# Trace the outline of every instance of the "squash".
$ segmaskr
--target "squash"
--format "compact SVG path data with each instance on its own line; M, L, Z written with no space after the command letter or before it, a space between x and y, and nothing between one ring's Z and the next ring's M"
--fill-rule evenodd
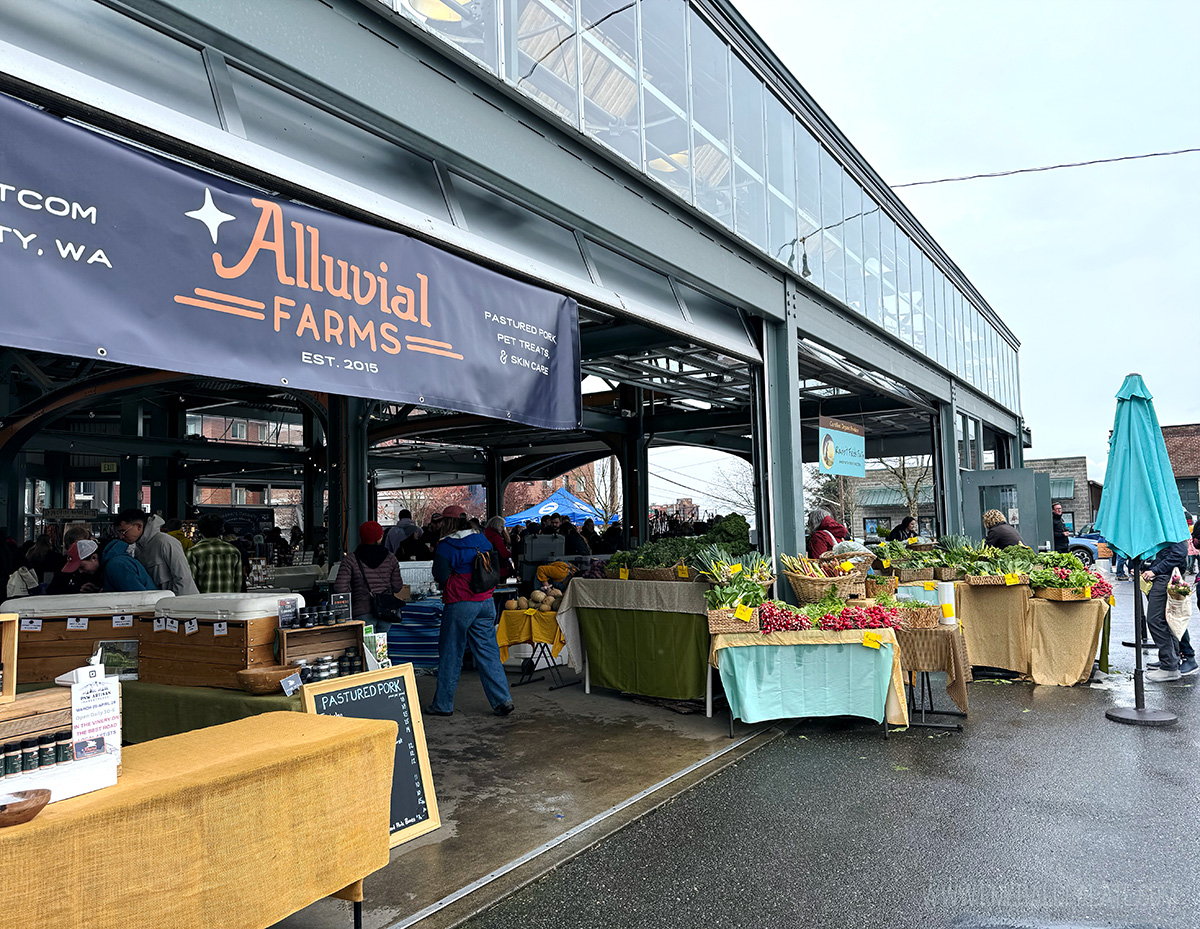
M554 606L551 600L547 599L538 604L538 611L549 612L554 611Z
M530 595L529 599L535 603L540 603L546 599L546 593L540 590L534 590Z
M519 597L517 603L517 609L524 610L529 608L529 603L528 599L524 597Z
M514 611L519 608L518 601L514 599L510 599L504 603L504 610L509 611Z

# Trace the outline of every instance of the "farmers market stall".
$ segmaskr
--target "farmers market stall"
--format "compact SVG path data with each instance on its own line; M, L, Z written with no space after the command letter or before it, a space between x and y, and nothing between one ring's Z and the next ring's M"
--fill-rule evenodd
M1027 604L1028 618L1027 634L1030 644L1029 675L1036 684L1068 686L1086 682L1091 674L1108 607L1106 602L1095 599L1076 601L1059 601L1032 597Z
M709 636L703 586L697 583L611 580L576 578L571 582L555 617L567 647L570 666L585 677L585 690L590 694L592 684L633 694L670 699L706 699L707 715L712 716L711 672L708 665Z
M912 691L910 712L920 712L922 725L927 713L934 715L949 715L933 708L932 691L928 676L930 672L944 672L947 678L946 693L958 708L960 714L964 715L968 712L967 685L973 679L964 634L957 624L939 626L930 628L901 628L896 630L896 637L899 645L901 666L905 681ZM917 693L915 675L920 675L920 694ZM926 697L930 706L926 710Z
M528 608L501 611L497 627L497 639L502 663L508 661L510 647L517 645L527 645L532 647L532 655L522 661L520 678L512 686L520 686L544 679L533 677L539 662L550 672L553 682L551 690L567 685L561 677L557 659L566 644L555 612Z

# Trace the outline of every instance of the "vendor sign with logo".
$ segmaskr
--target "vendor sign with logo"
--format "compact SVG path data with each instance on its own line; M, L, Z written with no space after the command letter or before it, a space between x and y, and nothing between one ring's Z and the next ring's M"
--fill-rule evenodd
M818 454L820 472L824 474L858 477L865 477L865 431L861 425L827 417L820 417Z

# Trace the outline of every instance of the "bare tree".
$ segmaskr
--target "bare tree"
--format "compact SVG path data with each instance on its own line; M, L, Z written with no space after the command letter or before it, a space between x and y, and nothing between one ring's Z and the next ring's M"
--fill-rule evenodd
M603 520L602 526L607 525L613 517L621 515L622 498L620 490L619 467L615 455L595 463L592 468L584 468L572 473L583 481L576 495L594 508Z
M756 510L755 480L752 465L743 459L731 457L728 464L719 465L715 470L721 485L721 493L734 507L735 511L745 514L754 514Z
M818 464L806 465L805 495L810 509L815 505L827 509L848 528L852 527L856 521L857 491L858 480L832 475L821 471Z
M910 513L914 520L918 519L919 500L921 491L926 486L932 486L933 459L931 455L879 459L881 465L892 477L905 501Z

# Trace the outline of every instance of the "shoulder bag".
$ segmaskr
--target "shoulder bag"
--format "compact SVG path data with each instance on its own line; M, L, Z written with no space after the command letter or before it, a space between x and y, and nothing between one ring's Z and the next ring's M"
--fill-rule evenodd
M355 555L350 554L346 556L352 559L357 567L364 586L368 590L370 605L370 616L379 621L393 623L399 622L405 601L397 597L391 592L376 593L371 590L361 563Z

